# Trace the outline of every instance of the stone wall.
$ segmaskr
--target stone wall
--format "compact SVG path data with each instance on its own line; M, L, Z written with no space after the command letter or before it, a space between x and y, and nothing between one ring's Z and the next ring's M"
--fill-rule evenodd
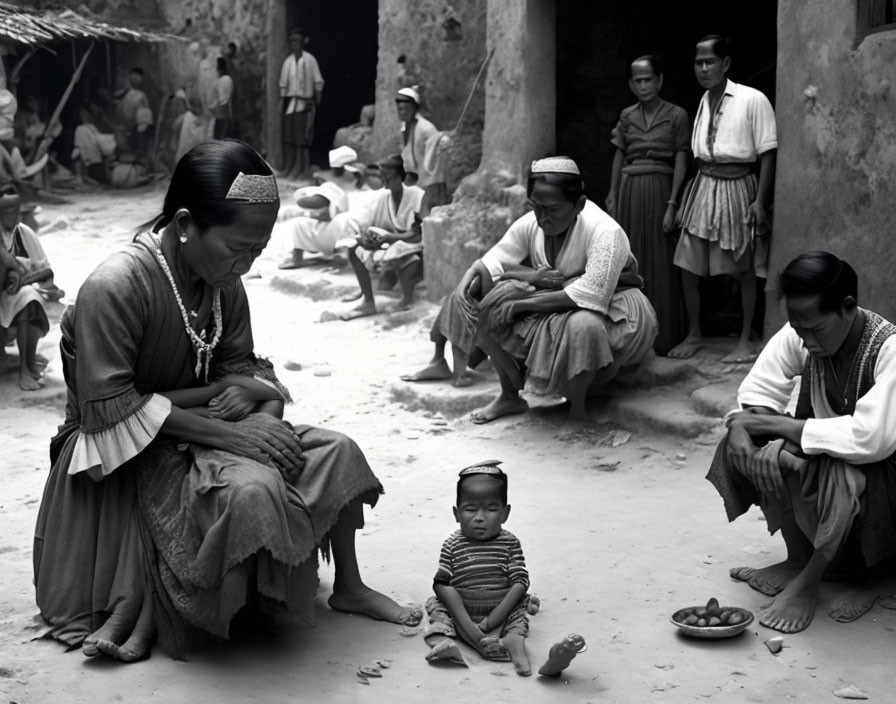
M437 301L454 289L465 270L501 237L511 223L525 212L527 206L523 178L530 160L552 151L554 143L555 107L555 69L554 0L488 0L488 46L495 49L488 66L485 93L485 122L482 139L482 158L478 171L462 180L450 205L435 209L424 222L424 266L428 299Z
M896 181L896 111L893 104L896 81L896 30L857 37L854 0L780 0L778 13L779 31L777 114L779 142L770 284L778 271L800 252L824 248L850 261L859 274L861 304L896 320L896 299L893 295L893 272L896 267L896 249L891 245L896 212L893 185ZM769 296L766 333L780 325L784 318L778 304Z
M487 4L481 0L416 0L412 3L405 0L379 0L379 26L376 98L376 116L370 142L371 152L379 157L401 150L400 126L393 99L398 88L415 84L420 85L422 101L421 113L442 130L449 130L455 127L486 54L486 26ZM458 142L463 144L466 157L459 157L455 166L451 166L449 179L456 183L465 168L467 174L478 165L485 110L484 76L478 84L466 113ZM459 22L458 39L448 40L444 24L449 18Z

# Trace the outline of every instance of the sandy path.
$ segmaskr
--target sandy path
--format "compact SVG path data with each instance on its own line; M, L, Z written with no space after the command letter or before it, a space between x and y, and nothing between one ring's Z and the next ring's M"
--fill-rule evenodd
M129 666L82 658L49 641L31 641L36 610L31 579L31 535L47 469L47 441L62 418L64 395L54 330L41 349L52 357L48 389L26 400L9 372L0 378L0 472L0 702L267 702L464 701L685 702L836 701L831 691L850 683L869 693L872 701L892 701L890 678L896 613L878 608L857 623L840 626L825 616L833 592L826 587L817 619L806 633L785 637L785 650L773 657L762 643L774 633L755 625L730 641L700 642L681 637L667 619L676 608L705 602L710 596L754 611L766 598L727 578L728 567L780 560L782 547L767 536L756 512L728 526L719 499L703 477L713 447L639 434L613 449L606 433L558 439L560 413L548 410L479 427L462 418L426 417L392 402L398 375L424 364L431 352L426 333L436 307L420 304L408 324L394 326L385 318L317 325L321 313L340 304L287 295L270 284L279 252L269 252L260 260L261 279L248 280L257 350L271 356L296 399L288 418L335 428L356 438L388 491L369 518L359 543L363 570L370 583L402 601L421 603L429 595L440 543L454 527L451 514L456 470L476 460L498 456L510 474L511 515L507 527L521 539L542 612L531 619L530 654L537 668L553 642L572 630L583 634L590 645L560 680L516 677L509 663L487 663L468 652L469 670L429 666L421 637L403 638L398 627L331 612L324 604L333 580L330 566L322 567L317 628L305 630L283 623L275 631L205 650L184 664L157 652L145 663ZM71 207L44 207L43 223L65 216L69 226L43 236L61 285L71 292L108 251L127 241L132 225L149 217L162 198L158 189L147 194L90 195ZM322 291L321 279L343 288L352 285L349 274L325 275L313 268L284 275ZM392 667L368 686L357 684L356 667L375 658L392 658ZM301 363L303 371L283 371L286 360ZM312 374L326 365L330 376Z

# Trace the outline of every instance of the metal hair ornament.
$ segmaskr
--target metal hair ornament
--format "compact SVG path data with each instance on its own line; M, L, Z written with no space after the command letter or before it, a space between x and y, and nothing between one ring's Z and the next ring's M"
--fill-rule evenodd
M577 165L571 158L563 156L555 156L533 161L530 168L531 174L544 173L551 173L568 174L582 176Z
M240 172L232 183L225 197L226 200L234 200L249 203L279 203L279 193L275 177L271 175L248 175Z

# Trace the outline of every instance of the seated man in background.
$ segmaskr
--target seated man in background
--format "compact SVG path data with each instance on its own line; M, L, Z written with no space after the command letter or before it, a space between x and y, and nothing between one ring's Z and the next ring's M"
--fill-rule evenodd
M363 299L357 307L343 316L344 320L377 314L370 273L378 261L382 264L384 277L392 277L398 280L403 295L398 308L403 310L412 304L414 287L423 277L421 222L419 215L424 191L420 187L404 185L406 174L400 154L378 161L379 171L384 187L354 219L357 233L349 248L349 260L358 279Z

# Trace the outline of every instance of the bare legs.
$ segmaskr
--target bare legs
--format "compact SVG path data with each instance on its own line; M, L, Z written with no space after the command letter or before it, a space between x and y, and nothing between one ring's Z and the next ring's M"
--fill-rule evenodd
M489 355L498 374L501 387L501 391L498 397L483 408L473 411L470 416L472 421L477 424L484 424L504 416L525 413L528 409L528 403L518 395L524 385L524 381L522 373L513 357L490 337L486 335L480 335L477 339L477 344L485 353Z
M684 340L669 351L668 356L673 358L684 359L692 357L701 347L702 332L700 326L700 299L698 286L700 277L682 268L681 272L682 290L689 324L688 335Z
M757 293L756 289L757 283L755 272L751 269L740 277L742 317L742 324L740 336L736 348L721 360L726 363L741 363L755 361L757 355L750 345L750 339L753 319L755 311Z
M755 361L756 353L750 344L750 339L757 295L757 280L753 268L739 277L742 315L742 325L737 345L734 350L721 360L726 363L741 363ZM691 358L701 347L702 334L700 326L700 312L701 306L698 286L700 277L689 271L681 269L683 293L689 324L688 336L684 340L669 351L668 357L683 359Z
M445 350L448 340L444 335L438 334L435 344L434 354L428 365L418 372L401 376L402 380L412 382L451 380L451 385L459 388L468 386L473 382L467 371L469 357L465 352L452 344L453 370L449 367L445 357Z
M330 532L330 541L332 549L335 569L333 593L328 602L333 610L364 615L374 619L412 626L418 624L422 618L422 611L416 608L402 607L389 597L368 587L363 581L360 575L355 546L355 538L356 530L348 524L345 511Z
M399 304L399 309L403 310L408 308L413 304L415 287L423 278L423 267L421 261L415 259L400 269L398 274L399 282L402 292L402 298Z
M363 298L362 302L348 313L341 317L346 320L373 315L377 313L372 284L370 274L365 265L358 256L356 252L356 248L349 248L348 253L349 260L360 286Z

